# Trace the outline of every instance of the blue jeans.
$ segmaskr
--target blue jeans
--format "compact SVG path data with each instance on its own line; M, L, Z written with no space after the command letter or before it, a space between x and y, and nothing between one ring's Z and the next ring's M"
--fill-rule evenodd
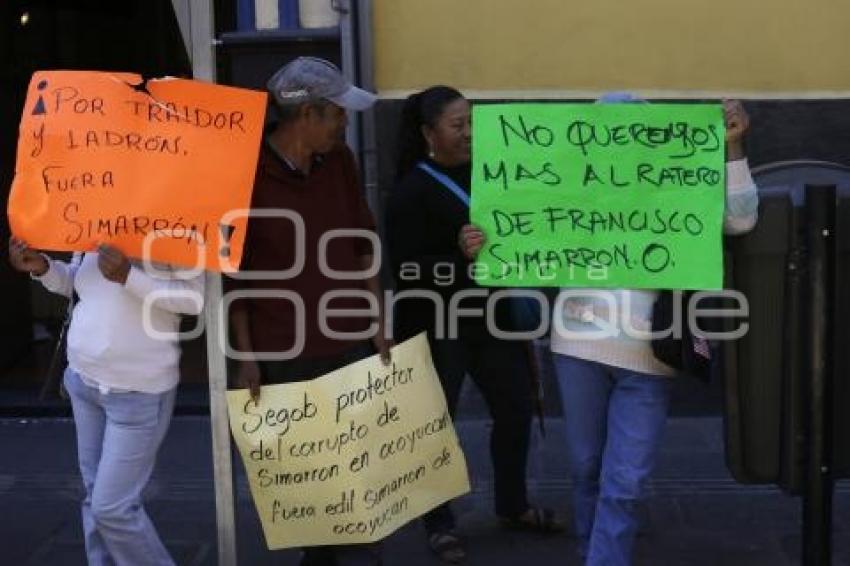
M160 394L133 392L104 392L83 382L75 371L69 368L65 372L64 383L71 400L76 427L79 465L85 489L85 497L82 503L82 516L86 550L89 566L106 566L174 565L173 561L164 547L142 505L141 494L151 475L158 449L168 428L173 410L176 388Z
M645 485L653 470L665 423L670 399L670 379L651 375L554 353L554 362L559 382L567 430L568 456L573 482L573 498L576 534L579 540L579 552L586 560L586 566L626 566L630 564L633 545L638 525L637 504L645 495Z

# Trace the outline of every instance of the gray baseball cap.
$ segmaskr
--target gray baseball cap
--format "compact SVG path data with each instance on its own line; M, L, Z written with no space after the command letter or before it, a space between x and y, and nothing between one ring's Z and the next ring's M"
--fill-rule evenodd
M324 99L328 100L344 108L357 111L364 110L372 106L377 98L374 94L354 86L341 72L338 67L326 60L314 57L298 57L278 70L267 82L267 89L279 105L288 105Z

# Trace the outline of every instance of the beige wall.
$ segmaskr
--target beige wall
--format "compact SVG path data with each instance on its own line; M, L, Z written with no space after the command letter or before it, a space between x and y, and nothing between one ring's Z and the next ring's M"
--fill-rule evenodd
M591 97L608 90L632 89L646 96L693 97L737 96L759 98L809 97L813 98L850 97L850 0L373 0L376 85L383 97L395 97L434 83L454 84L472 97Z

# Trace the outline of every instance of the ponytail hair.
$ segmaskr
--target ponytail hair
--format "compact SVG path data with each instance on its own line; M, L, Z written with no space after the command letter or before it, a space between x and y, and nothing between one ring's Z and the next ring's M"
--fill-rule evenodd
M411 95L405 100L401 115L401 119L397 136L396 181L401 179L427 155L427 144L422 132L422 126L434 127L448 104L464 96L459 91L451 87L439 85L431 87L420 92Z

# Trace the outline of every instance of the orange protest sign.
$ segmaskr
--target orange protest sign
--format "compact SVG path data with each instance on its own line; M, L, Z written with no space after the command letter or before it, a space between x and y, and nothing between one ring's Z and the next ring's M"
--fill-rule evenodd
M20 127L15 176L7 208L13 234L35 248L62 251L90 251L99 243L112 243L130 257L216 271L232 271L239 267L248 215L234 211L249 209L266 104L265 93L182 79L162 79L143 82L138 74L68 71L35 72L30 83Z

